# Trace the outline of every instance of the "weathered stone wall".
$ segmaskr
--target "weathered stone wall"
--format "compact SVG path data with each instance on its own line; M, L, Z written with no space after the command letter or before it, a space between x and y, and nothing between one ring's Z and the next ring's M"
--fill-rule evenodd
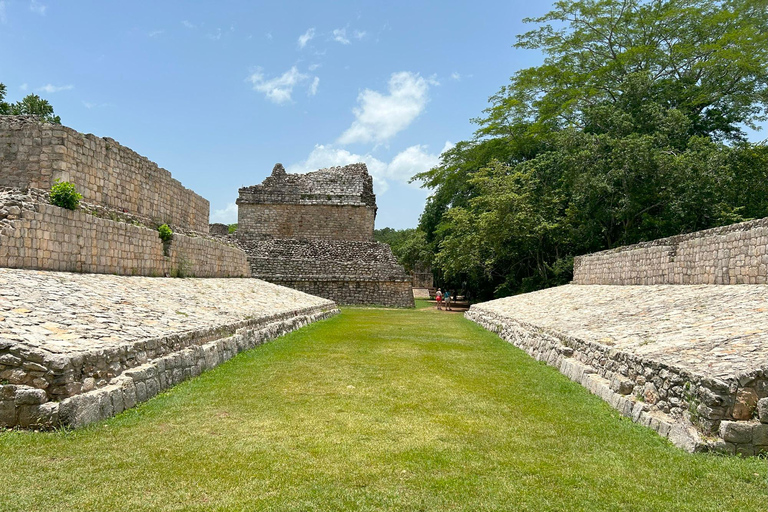
M227 224L219 223L213 223L209 225L209 229L208 233L211 235L221 237L226 237L229 233L229 228Z
M371 241L375 216L375 210L366 206L333 205L272 204L268 205L258 204L240 204L238 210L238 229L256 236L260 235L281 238L313 238Z
M756 220L642 243L578 257L574 261L574 284L582 284L648 285L655 284L768 284L768 218Z
M175 279L9 269L0 267L0 427L80 425L110 416L179 382L212 368L243 350L339 312L335 304L331 301L254 279Z
M372 280L356 281L351 279L339 280L322 280L318 279L306 280L290 280L274 278L263 278L271 283L295 289L303 292L332 300L341 305L376 305L401 308L412 308L414 304L411 285L409 281L376 281Z
M168 172L146 158L108 138L100 138L90 134L85 135L65 126L42 123L32 116L0 116L0 187L33 188L48 190L56 179L73 182L86 202L105 206L120 212L126 211L155 224L167 223L177 229L208 233L209 202L185 187Z
M710 419L708 415L717 416L728 410L733 410L739 387L714 379L698 376L677 368L607 347L552 332L505 317L483 309L482 305L473 305L465 316L541 361L553 366L570 379L582 385L634 421L654 430L680 447L692 452L710 450L749 456L768 452L768 398L759 399L759 421L741 421ZM658 398L660 392L666 402L682 408L677 414L665 414L643 399L636 399L653 393ZM764 396L768 393L768 373L761 372L745 382L751 389L758 388ZM720 435L720 439L703 437L698 430L703 429L706 436ZM633 394L638 387L642 390L637 395ZM692 412L697 425L691 422Z
M287 239L250 240L240 235L239 241L248 254L252 276L332 300L340 304L373 304L397 307L414 307L410 278L397 262L388 245L382 243L343 240Z
M62 365L45 366L45 361L22 360L23 353L16 355L8 353L0 356L0 369L16 363L29 375L39 375L38 379L51 381L54 385L43 388L27 385L10 384L0 385L0 427L49 428L62 426L79 427L108 418L151 398L162 391L215 367L239 353L311 323L338 314L338 309L314 306L253 321L171 337L148 341L124 350L118 350L77 358L74 362L61 359ZM109 382L97 388L93 382L106 380Z
M37 201L31 196L18 193L10 195L16 199L4 204L0 193L0 267L23 268L77 272L154 276L241 277L251 276L246 254L240 249L209 237L175 234L166 257L163 243L154 229L97 217L81 211L72 211ZM18 200L20 196L30 201Z
M238 231L250 237L297 238L312 238L334 240L349 240L372 241L376 210L371 178L364 164L355 164L343 167L325 169L305 174L287 174L281 164L277 164L271 175L261 184L240 189L238 201Z

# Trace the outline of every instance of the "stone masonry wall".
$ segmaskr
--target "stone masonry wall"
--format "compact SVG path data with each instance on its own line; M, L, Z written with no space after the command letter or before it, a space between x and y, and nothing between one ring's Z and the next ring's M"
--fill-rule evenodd
M238 240L248 254L252 276L264 280L332 300L340 304L372 304L399 307L414 307L410 278L397 262L388 245L375 242L341 240L285 239L254 240L240 236Z
M582 284L648 285L655 284L768 284L768 218L760 219L652 241L577 257L574 262L574 284Z
M376 210L368 206L340 205L270 204L240 204L238 210L238 230L254 236L264 235L279 238L309 238L371 241L373 232Z
M270 278L263 278L271 283L295 289L303 292L332 300L341 305L351 305L360 304L404 308L412 308L414 304L411 285L409 281L355 281L350 279L346 280L321 280L317 279L307 280L290 280Z
M697 375L679 368L650 360L625 352L531 325L497 314L480 304L472 306L465 316L521 349L536 359L554 367L572 380L582 385L634 421L654 430L680 447L692 452L709 450L749 456L768 452L768 368L729 382ZM759 420L741 421L734 419L734 408L746 391L756 399ZM665 412L656 407L661 402L668 404Z
M230 359L239 353L311 323L337 314L338 310L332 307L313 306L287 313L208 331L190 333L185 337L170 337L142 343L138 346L78 359L80 367L74 368L69 360L59 367L46 367L43 360L23 362L25 370L54 380L59 385L43 389L34 386L10 384L0 385L0 427L47 428L62 426L79 427L108 418L134 406L183 381L199 375ZM83 383L97 379L102 380L109 374L114 375L105 386L84 388ZM18 356L3 354L1 364ZM60 395L51 395L50 390L64 390ZM77 379L73 378L73 372L78 372Z
M0 206L0 252L0 267L151 276L244 277L251 276L246 254L240 249L206 237L175 234L169 248L169 256L164 256L164 247L156 230L93 216L82 211L73 211L38 202L4 208Z
M85 135L65 126L42 123L32 116L0 116L0 187L33 188L48 190L56 179L73 182L86 202L108 207L121 212L125 211L157 224L167 223L176 229L196 231L202 233L208 233L209 201L182 186L170 173L153 162L109 138L100 138L90 134Z

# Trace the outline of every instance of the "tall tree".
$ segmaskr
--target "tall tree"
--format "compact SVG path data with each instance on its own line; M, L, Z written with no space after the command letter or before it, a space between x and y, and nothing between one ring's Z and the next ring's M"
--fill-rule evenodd
M489 101L473 140L462 142L444 155L440 165L415 177L434 191L420 220L439 272L448 280L469 280L480 295L503 295L568 281L573 255L762 216L768 216L768 149L745 142L744 129L765 121L768 104L768 1L758 0L561 0L543 17L526 20L539 26L518 38L517 47L541 50L546 57L542 65L518 71Z

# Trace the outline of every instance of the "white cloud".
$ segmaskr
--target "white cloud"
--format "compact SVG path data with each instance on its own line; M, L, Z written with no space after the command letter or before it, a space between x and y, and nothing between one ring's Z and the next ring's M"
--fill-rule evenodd
M339 29L333 29L333 40L345 45L350 44L350 40L346 37L346 28Z
M189 29L195 29L196 27L196 25L187 20L182 20L181 22L183 26Z
M390 182L398 182L407 185L412 176L418 173L426 171L438 165L441 153L453 147L451 142L446 142L440 154L434 154L428 153L428 147L424 145L414 145L399 153L388 163L374 157L370 153L362 155L353 153L345 149L335 147L331 145L316 145L306 160L293 165L288 166L288 172L295 173L304 173L314 171L326 167L341 166L359 162L365 163L374 180L375 192L381 194L385 193L390 187ZM409 184L418 188L420 184Z
M253 89L259 92L264 93L267 99L277 104L281 104L290 101L294 87L303 82L309 80L310 76L299 72L296 66L294 66L280 76L270 79L266 79L261 69L257 69L248 79L253 85ZM320 79L315 76L309 87L309 92L312 96L316 91Z
M28 84L26 83L24 83L20 85L19 88L21 91L27 91L28 87Z
M66 90L70 90L75 87L72 85L56 86L51 84L47 84L37 89L40 92L44 92L49 94Z
M461 79L461 75L457 72L453 72L451 75L451 77L453 80L460 81Z
M308 68L309 71L313 71L321 67L321 64L318 64L317 63L310 65Z
M357 39L363 39L366 35L367 34L366 31L363 31L355 30L353 34L353 38L354 37Z
M210 221L213 223L219 223L230 224L237 223L238 219L238 209L236 203L230 203L223 209L218 209L213 212L210 217Z
M428 100L429 81L422 78L419 74L408 72L399 72L392 74L388 84L389 94L385 95L379 92L367 89L358 95L358 107L353 109L356 119L337 141L341 144L375 142L384 142L410 125L423 111Z
M48 6L41 4L35 0L31 0L30 5L29 7L31 11L42 16L46 14L47 7Z
M90 110L90 109L99 108L110 107L114 106L113 104L109 103L96 103L84 101L82 101L83 106Z
M155 30L148 33L148 37L153 38L163 34L164 32L164 30Z
M452 146L451 142L447 142L440 154L432 154L428 153L428 147L424 145L415 145L408 148L396 155L387 167L386 178L405 183L407 183L415 174L426 171L438 165L441 153Z
M316 76L315 76L310 87L308 92L309 96L313 96L317 94L318 86L319 86L320 78Z
M297 42L299 49L303 49L310 40L314 38L315 34L315 28L309 28L306 32L299 37Z
M217 31L206 34L206 36L208 39L216 41L216 40L220 40L222 36L222 32L221 28L216 28L216 30Z

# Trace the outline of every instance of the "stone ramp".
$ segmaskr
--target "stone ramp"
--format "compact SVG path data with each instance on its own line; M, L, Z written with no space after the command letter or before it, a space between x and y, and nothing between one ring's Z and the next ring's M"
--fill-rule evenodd
M768 285L723 286L680 286L668 285L638 286L569 285L474 305L466 316L582 384L634 420L649 426L689 450L711 449L748 455L768 451Z
M0 268L0 426L55 426L60 424L78 426L110 416L184 380L216 366L241 351L312 322L339 313L334 302L255 279L177 279L65 273Z

